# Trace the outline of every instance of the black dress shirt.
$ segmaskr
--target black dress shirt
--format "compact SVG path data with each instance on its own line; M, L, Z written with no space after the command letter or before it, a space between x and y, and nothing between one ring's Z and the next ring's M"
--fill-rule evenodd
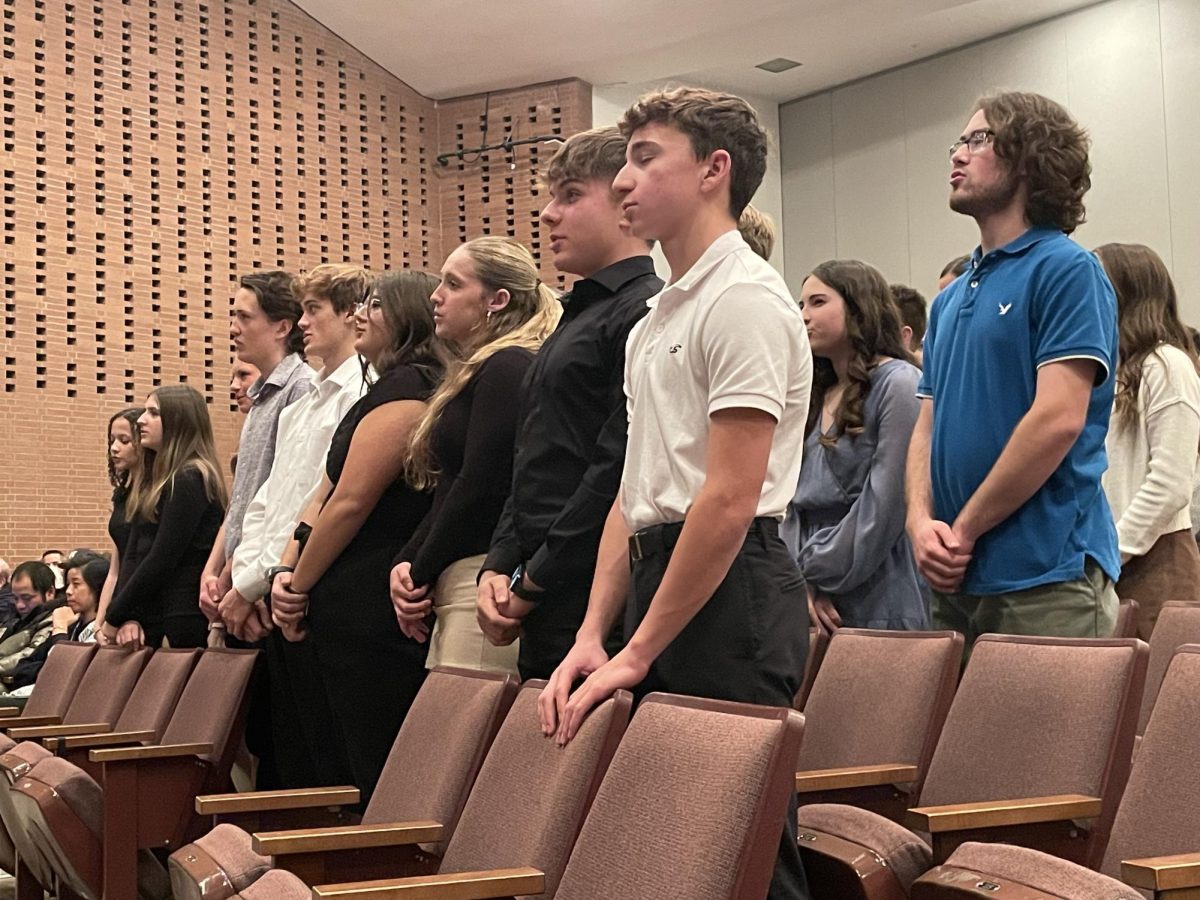
M628 422L623 385L626 340L633 325L649 311L645 303L663 288L649 255L622 260L578 282L563 299L564 313L558 327L539 351L526 377L514 457L512 490L495 532L484 568L510 574L523 561L530 579L546 593L586 589L592 579L602 527L619 489L625 454Z

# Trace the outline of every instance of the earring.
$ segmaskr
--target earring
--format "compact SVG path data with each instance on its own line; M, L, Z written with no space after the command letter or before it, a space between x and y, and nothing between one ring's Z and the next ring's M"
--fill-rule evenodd
M491 319L493 312L493 310L489 309L486 313L486 319L489 320Z

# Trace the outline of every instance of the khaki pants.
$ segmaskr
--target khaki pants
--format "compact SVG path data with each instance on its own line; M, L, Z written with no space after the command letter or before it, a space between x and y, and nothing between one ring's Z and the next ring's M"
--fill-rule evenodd
M430 639L430 647L426 664L429 669L442 665L469 669L517 674L518 641L506 647L496 647L489 643L478 625L476 616L477 576L485 559L483 554L458 560L443 571L435 586L434 601L436 620Z
M1066 637L1111 637L1115 628L1119 602L1113 583L1096 562L1090 558L1086 560L1084 576L1076 580L1046 584L1023 590L994 595L944 594L934 591L932 605L932 629L937 630L955 630L965 635L964 664L976 639L984 633Z

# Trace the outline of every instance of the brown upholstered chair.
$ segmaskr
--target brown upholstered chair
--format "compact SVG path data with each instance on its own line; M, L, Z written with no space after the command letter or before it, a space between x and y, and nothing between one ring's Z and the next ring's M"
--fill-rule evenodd
M793 707L799 711L803 711L822 663L831 639L830 635L821 627L809 627L809 648L802 680L800 688L794 698Z
M59 642L49 653L33 689L22 710L12 707L0 707L0 729L57 724L61 722L97 648L96 644L84 644L76 642Z
M797 764L796 785L800 803L844 803L872 810L899 822L919 791L957 686L963 646L963 636L955 631L929 632L868 630L845 628L835 631L805 708L805 735Z
M1177 601L1170 601L1163 604L1149 642L1149 661L1147 669L1146 683L1137 730L1139 736L1144 733L1156 701L1165 672L1177 649L1184 644L1200 643L1200 605Z
M940 736L916 809L910 810L904 827L868 811L835 804L816 804L800 808L798 819L800 844L814 899L901 898L919 875L945 859L957 845L969 840L997 840L1045 849L1065 858L1082 859L1105 842L1128 771L1139 701L1144 687L1147 647L1137 639L1073 639L985 635L977 641Z
M12 784L10 795L21 823L51 865L62 886L88 900L127 900L152 887L170 889L165 871L141 850L178 847L196 833L199 823L191 807L196 793L228 787L233 755L244 728L247 686L257 651L212 649L204 651L186 686L160 744L113 747L89 751L90 760L98 766L98 778L58 756L40 760Z
M1120 599L1115 628L1112 636L1122 638L1137 637L1138 613L1139 605L1135 599Z
M1196 760L1200 753L1200 644L1178 648L1171 661L1114 821L1110 841L1089 862L1097 872L1026 848L980 843L964 843L946 861L917 880L911 893L914 900L946 900L968 897L1079 900L1140 900L1148 890L1157 898L1195 897L1200 889L1200 780L1196 776Z
M312 891L313 898L421 897L553 897L557 900L670 897L675 900L760 900L767 892L792 791L793 769L803 730L803 716L792 710L654 694L642 701L601 784L556 889L550 874L531 866L363 884L321 886ZM500 827L512 834L521 831L522 819L518 814L505 819L498 808ZM283 893L281 884L276 891L250 900L297 900L304 895ZM502 845L483 858L494 860L508 858Z
M381 874L397 874L407 851L418 870L433 870L446 842L451 838L483 760L516 696L518 684L510 675L438 667L428 675L395 740L382 776L362 819L362 829L339 829L339 839L347 848L341 852L288 853L282 863L316 882L369 876L380 867ZM198 797L196 811L213 817L214 829L173 854L169 863L176 900L219 900L247 887L271 867L271 859L253 851L251 834L245 829L268 828L288 812L293 824L321 825L320 807L358 803L358 791L353 786ZM383 841L389 823L421 820L440 824L441 837L429 839L430 861L411 841L395 846ZM377 843L362 847L361 835L372 834Z

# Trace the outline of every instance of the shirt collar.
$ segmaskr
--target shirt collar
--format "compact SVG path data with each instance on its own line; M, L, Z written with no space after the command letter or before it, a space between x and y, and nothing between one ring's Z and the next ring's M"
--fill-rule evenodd
M312 390L325 391L338 391L355 378L362 378L362 359L357 353L353 353L336 368L332 372L328 372L323 368L311 376L310 384Z
M1062 235L1060 230L1050 227L1032 226L1006 245L994 249L991 253L1013 256L1018 255L1043 240ZM977 268L984 256L981 247L977 246L972 253L972 266Z
M648 301L648 306L656 306L659 298L670 293L691 291L702 278L719 263L727 257L740 249L748 247L738 230L734 228L716 238L693 265L675 282L666 286L660 294Z
M304 365L304 361L297 352L286 355L268 376L259 378L247 391L248 396L256 400L268 385L280 389L286 386L297 367Z
M565 307L577 302L582 305L614 294L631 281L649 274L654 274L654 262L648 254L624 259L607 266L574 284L570 292L562 298Z

